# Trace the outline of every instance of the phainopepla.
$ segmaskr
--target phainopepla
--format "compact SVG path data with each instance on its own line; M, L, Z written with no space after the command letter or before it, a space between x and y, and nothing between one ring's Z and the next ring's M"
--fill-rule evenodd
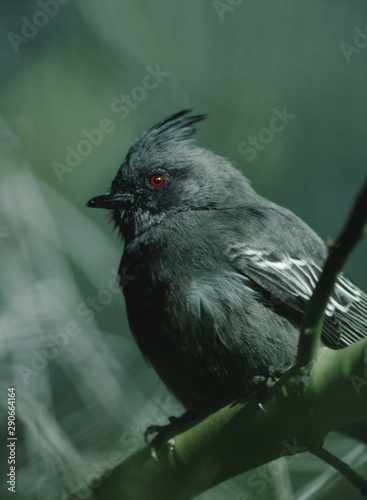
M257 380L286 369L295 361L301 319L328 253L325 244L306 224L291 212L256 194L245 177L225 159L195 144L193 124L204 119L203 115L189 116L189 109L168 117L143 134L131 147L107 194L91 199L87 206L111 209L116 226L124 239L125 247L119 271L122 284L125 275L136 276L123 288L130 326L143 355L148 359L164 382L189 411L201 412L214 410L252 391ZM322 338L324 344L335 349L344 347L367 335L367 296L344 275L340 275L327 307Z

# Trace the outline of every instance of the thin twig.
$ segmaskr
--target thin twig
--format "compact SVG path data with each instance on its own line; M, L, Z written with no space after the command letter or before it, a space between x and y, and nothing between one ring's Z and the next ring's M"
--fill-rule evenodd
M367 180L356 202L353 210L345 227L337 241L330 249L330 253L316 287L308 304L301 327L301 333L298 347L297 360L297 366L305 366L311 363L316 359L319 352L321 341L321 333L324 316L324 312L329 298L332 293L337 276L342 269L347 258L356 245L359 240L363 235L367 219Z
M367 481L363 478L356 472L347 464L331 453L322 447L315 447L309 450L309 452L316 456L332 467L337 470L349 481L360 490L361 494L365 496L367 495Z

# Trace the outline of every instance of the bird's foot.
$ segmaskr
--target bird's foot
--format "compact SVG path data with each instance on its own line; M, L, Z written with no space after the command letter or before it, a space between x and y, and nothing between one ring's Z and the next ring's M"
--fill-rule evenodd
M169 424L163 426L157 425L148 426L144 433L144 439L150 450L151 457L157 462L159 461L158 454L159 449L166 445L169 451L174 451L175 442L173 436L179 432L183 431L192 420L193 420L194 416L192 412L188 412L179 417L173 416L169 418Z
M262 411L267 412L263 404L268 390L271 387L279 380L284 373L284 370L277 369L276 371L273 367L270 367L268 371L268 377L262 376L263 375L256 376L252 379L252 383L257 392L258 406Z

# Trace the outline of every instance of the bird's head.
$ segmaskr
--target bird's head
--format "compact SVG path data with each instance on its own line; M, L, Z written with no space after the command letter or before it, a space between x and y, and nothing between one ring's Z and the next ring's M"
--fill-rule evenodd
M114 222L124 236L137 234L158 221L163 215L192 210L206 210L236 207L247 202L246 197L253 195L253 191L245 177L226 160L210 151L196 145L193 135L195 131L193 124L204 119L205 115L188 116L189 110L185 110L168 117L158 123L142 135L131 147L124 161L112 183L108 193L91 199L87 202L88 207L106 208L112 210Z

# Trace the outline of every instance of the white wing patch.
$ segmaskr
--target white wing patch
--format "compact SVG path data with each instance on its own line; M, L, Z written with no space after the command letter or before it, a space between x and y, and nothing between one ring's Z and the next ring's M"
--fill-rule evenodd
M320 276L322 269L312 262L297 258L283 252L251 248L244 244L239 243L231 247L228 255L236 267L236 262L240 264L240 269L244 274L248 270L249 276L286 303L291 304L293 299L298 304L302 301L307 301L311 296ZM333 316L336 311L346 314L350 308L361 300L362 292L356 287L344 276L340 274L333 293L328 302L325 313L329 317Z

